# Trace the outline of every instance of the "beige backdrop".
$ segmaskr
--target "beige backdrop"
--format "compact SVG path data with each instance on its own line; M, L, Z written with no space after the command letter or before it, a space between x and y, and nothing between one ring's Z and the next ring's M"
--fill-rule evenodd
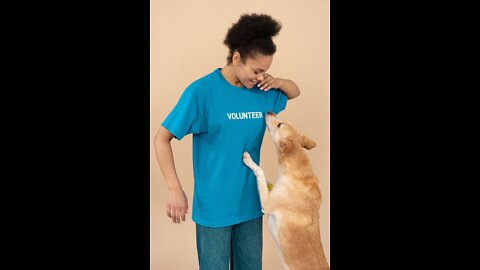
M193 81L226 64L227 49L223 41L229 27L238 20L242 13L266 13L282 23L283 27L278 36L274 38L277 48L269 73L276 77L292 79L301 88L301 96L288 102L285 110L279 114L280 118L290 121L301 131L317 142L317 147L308 152L315 172L319 178L323 201L321 209L321 235L327 259L330 262L330 217L329 124L329 0L292 0L250 1L216 0L203 1L169 0L151 0L151 14L150 51L151 55L150 94L151 121L150 140L151 144L150 189L151 198L150 255L151 269L198 269L195 233L195 224L191 219L191 211L193 196L192 139L190 134L180 141L171 140L178 175L188 198L190 211L186 222L179 225L172 223L165 213L165 207L167 191L164 180L156 160L153 145L153 138L161 123L176 103L184 89ZM270 137L267 133L261 151L261 165L268 179L274 181L277 176L276 153ZM281 269L272 238L266 225L266 218L264 215L264 238L263 269Z

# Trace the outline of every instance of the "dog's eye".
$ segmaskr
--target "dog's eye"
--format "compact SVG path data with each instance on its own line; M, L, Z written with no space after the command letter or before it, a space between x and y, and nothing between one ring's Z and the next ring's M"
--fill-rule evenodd
M280 122L277 126L279 129L282 124L283 123L281 123Z

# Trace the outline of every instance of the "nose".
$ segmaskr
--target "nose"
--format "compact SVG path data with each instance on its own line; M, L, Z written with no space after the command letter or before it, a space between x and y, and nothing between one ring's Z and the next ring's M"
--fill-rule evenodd
M263 75L258 75L256 79L258 80L256 81L263 81L264 78Z

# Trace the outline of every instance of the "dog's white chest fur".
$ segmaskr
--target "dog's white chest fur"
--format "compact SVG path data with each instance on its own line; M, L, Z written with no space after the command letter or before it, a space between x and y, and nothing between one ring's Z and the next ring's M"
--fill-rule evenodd
M268 224L269 230L272 236L275 241L277 251L281 260L283 267L285 270L289 270L289 268L286 264L283 255L282 251L280 247L279 236L279 225L281 224L282 214L277 211L272 213L268 214Z
M280 247L279 231L282 223L282 213L279 211L274 211L268 214L268 224L269 230L271 234L275 241L277 251L281 260L284 269L289 270L289 268L285 262L284 258L283 253ZM282 193L286 193L286 183L284 177L279 177L276 182L274 188L271 192L271 196L283 196Z

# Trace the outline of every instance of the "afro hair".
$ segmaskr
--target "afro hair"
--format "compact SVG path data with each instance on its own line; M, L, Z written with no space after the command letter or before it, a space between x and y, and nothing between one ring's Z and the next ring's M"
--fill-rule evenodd
M242 62L248 57L253 57L259 53L263 55L273 55L276 51L276 47L273 42L272 38L278 34L281 29L281 24L268 15L264 14L242 14L240 18L228 31L224 43L229 49L229 55L227 58L228 63L232 62L233 52L238 51L242 57Z

